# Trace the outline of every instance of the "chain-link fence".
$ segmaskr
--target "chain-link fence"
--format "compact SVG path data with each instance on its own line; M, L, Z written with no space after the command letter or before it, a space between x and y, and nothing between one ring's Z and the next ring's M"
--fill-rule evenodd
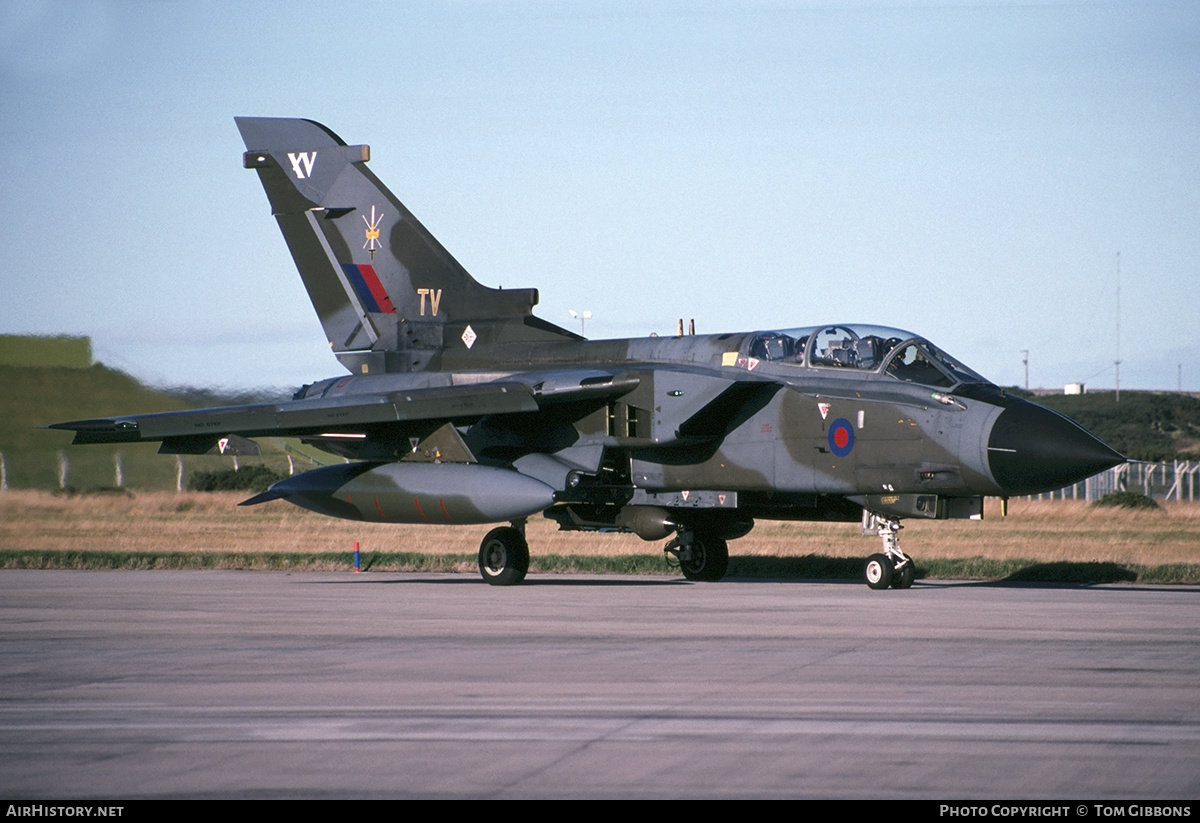
M1135 491L1150 497L1161 499L1194 501L1200 498L1200 461L1184 460L1160 463L1134 462L1115 467L1081 482L1054 492L1030 496L1031 499L1080 499L1093 502L1115 491Z

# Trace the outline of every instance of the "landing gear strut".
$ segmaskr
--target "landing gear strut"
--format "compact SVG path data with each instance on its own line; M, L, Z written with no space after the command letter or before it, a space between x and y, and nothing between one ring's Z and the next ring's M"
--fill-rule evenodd
M665 554L673 555L686 579L697 582L715 582L724 577L728 569L729 554L727 542L722 539L709 537L699 538L691 530L683 530L664 547Z
M864 513L864 531L872 529L881 537L883 552L871 555L864 566L864 580L870 588L878 590L889 588L904 589L910 588L915 578L915 568L912 558L905 554L898 546L898 533L902 527L898 518L887 518L871 513Z
M478 560L480 572L484 580L491 585L502 586L516 585L522 582L526 576L530 564L528 545L524 536L522 523L507 527L501 527L494 529L487 534L481 543Z

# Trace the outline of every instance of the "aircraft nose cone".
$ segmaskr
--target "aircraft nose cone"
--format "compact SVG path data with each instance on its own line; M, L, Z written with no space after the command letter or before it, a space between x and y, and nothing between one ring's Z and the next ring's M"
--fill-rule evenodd
M1031 494L1056 490L1080 481L1126 461L1123 457L1070 419L1051 410L1029 402L1020 402L1005 409L995 421L988 442L989 466L994 479L1007 495Z

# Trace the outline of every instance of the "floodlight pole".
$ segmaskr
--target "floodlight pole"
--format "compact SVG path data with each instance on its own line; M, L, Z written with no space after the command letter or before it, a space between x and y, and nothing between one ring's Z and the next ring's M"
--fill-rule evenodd
M592 312L589 310L585 310L581 312L577 312L570 308L568 311L571 317L579 320L580 326L580 336L585 338L585 321L592 318Z

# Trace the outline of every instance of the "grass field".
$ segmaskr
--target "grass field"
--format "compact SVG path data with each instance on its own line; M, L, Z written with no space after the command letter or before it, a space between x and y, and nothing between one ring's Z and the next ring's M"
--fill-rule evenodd
M244 509L235 505L247 495L236 493L152 493L63 496L44 492L12 491L0 494L0 565L7 567L189 567L346 569L354 541L359 541L365 564L375 569L475 571L475 554L487 526L459 527L366 524L323 517L279 501ZM920 576L1057 580L1129 580L1200 583L1200 504L1166 502L1164 512L1099 509L1078 501L1017 501L1012 501L1008 518L998 517L998 507L989 504L985 521L905 521L901 545L917 559ZM862 536L856 524L763 522L744 538L731 542L731 576L856 578L861 558L879 550L879 538ZM535 571L667 572L660 543L647 543L631 535L557 532L553 522L532 518L527 531Z

